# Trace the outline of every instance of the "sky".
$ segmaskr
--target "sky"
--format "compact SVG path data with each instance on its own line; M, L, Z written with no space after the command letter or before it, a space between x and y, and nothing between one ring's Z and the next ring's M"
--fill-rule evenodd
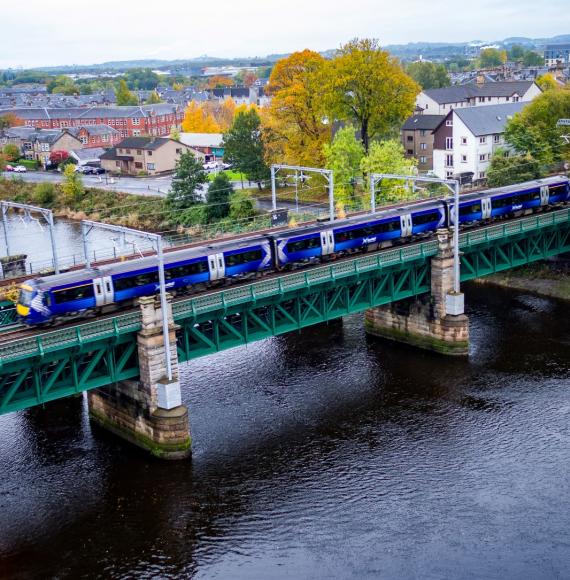
M569 0L551 0L539 3L535 0L481 0L466 2L443 0L289 0L220 0L201 2L197 0L96 0L90 2L59 0L56 8L44 0L27 0L20 10L18 4L4 0L7 4L2 11L2 33L0 37L0 68L102 63L106 61L154 58L161 59L185 59L205 55L223 57L247 57L290 52L306 48L321 50L335 48L355 37L371 37L379 39L382 45L422 41L437 42L459 42L477 39L489 41L515 36L546 37L570 33Z

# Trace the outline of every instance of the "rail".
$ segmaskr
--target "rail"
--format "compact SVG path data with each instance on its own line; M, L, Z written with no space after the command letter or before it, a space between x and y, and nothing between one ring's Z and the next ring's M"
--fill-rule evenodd
M333 282L340 279L359 275L367 272L434 256L437 252L437 241L431 240L341 261L325 266L319 266L294 273L229 288L182 300L173 304L174 321L241 304L253 302L276 295L281 295L305 288ZM0 345L0 366L5 362L41 355L50 351L74 347L88 348L89 343L140 331L140 313L136 311L130 313L16 340ZM543 215L524 218L502 224L485 227L460 235L460 246L462 250L478 245L540 229L570 222L570 207Z

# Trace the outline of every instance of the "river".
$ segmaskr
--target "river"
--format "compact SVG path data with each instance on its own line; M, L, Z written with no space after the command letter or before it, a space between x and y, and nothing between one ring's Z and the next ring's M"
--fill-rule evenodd
M570 305L509 290L471 286L466 291L472 338L469 360L455 360L365 336L361 315L199 359L181 367L184 403L189 407L193 445L193 460L167 463L156 460L89 423L84 397L58 401L39 408L0 417L0 578L114 578L325 579L566 578L570 567Z

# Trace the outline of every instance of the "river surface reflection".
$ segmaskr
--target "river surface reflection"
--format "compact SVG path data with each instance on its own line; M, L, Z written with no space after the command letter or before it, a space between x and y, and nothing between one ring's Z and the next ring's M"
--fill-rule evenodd
M182 367L183 398L190 411L194 455L192 461L165 463L153 459L88 423L84 398L69 399L0 418L0 578L132 578L181 577L233 579L346 578L565 578L570 568L570 306L518 292L471 286L467 292L472 338L470 360L455 360L365 337L361 315L197 360Z

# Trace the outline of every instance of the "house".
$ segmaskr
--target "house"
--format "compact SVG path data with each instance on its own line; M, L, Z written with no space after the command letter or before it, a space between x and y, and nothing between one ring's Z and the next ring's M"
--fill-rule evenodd
M542 92L539 86L533 81L506 81L479 83L471 83L443 88L426 90L421 92L416 99L416 105L422 109L425 114L445 115L452 109L503 104L515 102L528 102L532 100Z
M507 121L523 109L526 103L521 102L463 109L454 109L446 115L434 132L433 171L439 178L451 178L465 172L472 173L475 180L485 179L487 170L494 151L498 148L508 148L503 135Z
M559 65L570 65L570 44L550 44L545 47L544 56L546 66L551 67Z
M219 159L223 159L224 154L223 141L223 133L190 133L184 132L180 134L180 141L185 144L194 149L201 152L205 155L205 161L215 161Z
M421 172L427 172L433 170L433 157L434 131L439 125L445 117L445 115L434 115L420 114L409 117L402 126L401 133L401 139L407 157L415 157L418 161L418 170Z
M184 109L177 104L160 103L152 105L130 106L105 106L52 108L42 107L7 108L0 110L0 115L11 112L27 126L48 129L55 129L86 126L107 125L119 131L121 138L145 135L169 135L173 126L179 128L184 116Z
M116 129L107 125L100 124L98 125L88 125L70 129L70 131L79 138L85 148L91 148L112 147L122 140L120 132Z
M50 163L50 154L55 151L64 151L68 152L74 149L83 147L81 141L67 130L44 131L40 130L30 135L32 146L31 152L26 152L26 157L37 160L45 169Z
M195 150L181 142L170 138L150 137L130 137L119 142L116 147L110 149L100 157L102 167L110 172L132 175L145 174L153 175L173 171L180 155L186 151L190 151L203 162L206 157L202 152Z

